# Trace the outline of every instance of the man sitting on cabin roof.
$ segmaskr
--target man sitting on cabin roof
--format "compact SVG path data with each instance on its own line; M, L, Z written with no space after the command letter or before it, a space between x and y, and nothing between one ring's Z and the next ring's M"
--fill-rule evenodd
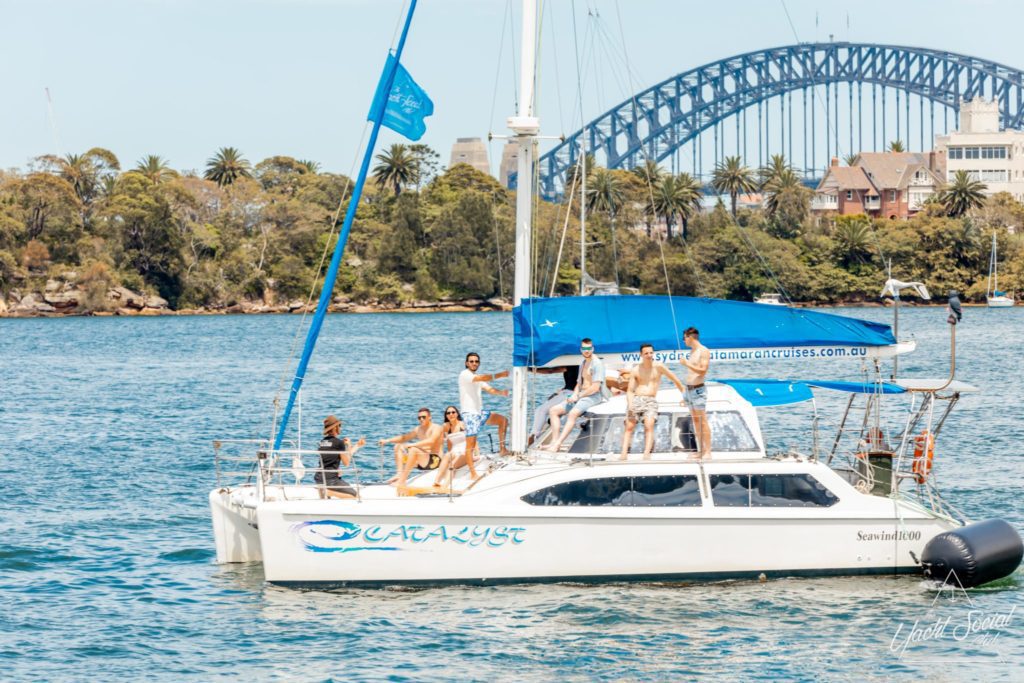
M441 450L443 435L442 426L432 423L430 408L423 407L419 409L417 417L419 423L417 427L402 435L379 440L378 444L382 446L393 442L396 467L396 475L387 482L403 489L406 485L409 473L414 465L421 470L436 470L441 462ZM405 442L416 439L413 443L406 445Z

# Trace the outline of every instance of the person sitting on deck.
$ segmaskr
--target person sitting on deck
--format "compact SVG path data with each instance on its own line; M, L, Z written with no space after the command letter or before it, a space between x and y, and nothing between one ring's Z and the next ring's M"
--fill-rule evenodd
M456 470L466 464L466 427L457 408L453 405L448 405L445 410L442 434L446 450L442 457L433 486L440 487L445 476L449 469Z
M379 440L378 445L382 446L389 443L395 444L394 453L397 473L386 483L395 484L400 488L406 486L408 476L413 466L421 470L434 470L440 466L441 458L442 426L432 423L430 408L423 407L419 409L417 417L419 423L416 428L402 435ZM405 443L414 440L410 445Z
M503 416L483 409L482 389L493 395L508 396L510 391L494 389L487 382L508 377L509 371L505 370L494 374L476 374L480 364L480 355L475 352L469 352L465 359L465 368L460 374L458 380L461 412L466 426L466 461L471 477L477 478L474 462L478 434L485 425L497 425L501 455L507 455L505 444L505 434L508 420Z
M324 437L319 443L321 471L315 472L314 481L321 486L320 490L321 498L325 496L335 498L350 499L356 497L356 490L339 475L339 462L345 466L349 465L353 456L366 444L365 438L360 438L356 445L350 447L350 439L340 439L341 422L335 415L329 415L324 421L323 433Z
M654 444L655 430L659 407L656 395L662 378L666 377L675 384L681 394L685 393L685 388L677 376L661 363L654 361L654 347L650 344L642 344L640 348L641 363L628 374L627 399L627 411L624 427L620 460L627 460L630 447L632 443L633 433L638 421L642 419L644 424L644 444L643 459L650 459Z
M605 382L606 376L604 363L594 352L594 346L591 338L583 338L581 342L580 350L584 360L580 363L577 383L573 393L561 404L555 406L549 411L551 440L544 448L557 452L575 425L577 419L588 410L605 401L611 393ZM561 425L561 417L568 413L564 429Z
M550 409L562 403L574 391L578 378L579 367L576 365L547 368L539 367L531 370L537 374L562 374L563 380L563 387L550 396L543 404L536 408L532 428L528 437L528 445L533 443L535 439L539 437L548 423Z

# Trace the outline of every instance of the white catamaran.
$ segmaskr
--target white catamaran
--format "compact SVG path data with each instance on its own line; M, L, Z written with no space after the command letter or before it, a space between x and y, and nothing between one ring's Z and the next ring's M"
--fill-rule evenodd
M965 586L1011 573L1020 561L1020 536L1002 521L970 526L941 498L931 475L936 437L961 394L974 388L955 380L882 382L876 361L914 348L898 342L887 325L788 307L667 296L531 298L529 288L533 157L539 122L533 111L536 2L524 0L518 112L507 121L519 145L517 206L511 456L485 456L477 466L483 475L473 482L464 469L453 474L442 489L432 488L433 471L410 480L407 489L364 481L358 469L350 470L355 499L326 498L312 475L321 465L316 452L292 448L285 439L288 417L323 318L320 308L273 441L217 441L218 486L209 494L218 562L262 562L266 581L310 586L684 579L800 575L927 573L943 580L952 568ZM774 358L866 360L876 375L865 382L730 380L709 382L707 413L712 432L711 459L697 460L690 414L677 390L660 390L653 456L642 459L643 427L636 429L629 459L619 461L626 397L616 396L586 412L558 453L527 448L527 369L579 363L579 339L592 336L608 366L636 362L641 341L653 344L661 362L674 362L681 354L677 321L698 327L715 363L756 362ZM760 427L758 408L811 400L815 391L839 391L850 395L839 433L829 449L823 446L814 414L805 452L768 453ZM325 309L379 127L379 115L319 303ZM871 418L891 396L909 399L911 410L891 444ZM394 58L397 65L415 4L413 0ZM388 93L395 77L391 59L381 84ZM863 402L864 420L853 417L857 402ZM839 445L851 444L845 463Z

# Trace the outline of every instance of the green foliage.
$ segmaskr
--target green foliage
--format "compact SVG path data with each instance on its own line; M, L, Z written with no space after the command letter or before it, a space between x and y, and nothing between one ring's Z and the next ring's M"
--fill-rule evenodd
M241 152L233 147L223 147L211 158L207 162L207 166L204 176L207 180L211 180L222 186L230 185L239 179L252 177L252 171L250 162L242 157Z
M249 173L236 149L219 155L239 172L207 179L173 172L161 157L146 156L131 171L117 172L114 155L98 149L66 158L43 157L28 173L0 172L0 296L41 286L47 278L71 277L81 290L84 309L100 311L113 305L106 293L115 285L161 295L178 308L221 307L246 300L285 303L307 297L333 248L351 189L350 179L284 155L264 159ZM925 281L935 292L954 287L974 299L983 298L992 231L999 235L1000 285L1011 290L1024 289L1024 237L1013 233L1024 228L1024 206L1005 193L986 198L955 190L962 212L934 201L910 221L871 220L863 215L820 219L809 214L809 192L779 155L760 171L766 207L739 210L734 218L721 200L709 214L700 212L701 185L689 174L670 175L653 163L632 171L588 167L587 273L644 292L748 299L783 286L796 301L844 302L875 300L888 258L900 279ZM358 302L401 303L450 295L481 298L512 294L515 195L489 176L462 163L437 173L435 152L411 144L403 154L419 159L418 175L394 184L366 186L334 290ZM574 205L538 203L534 217L534 292L575 295L580 281L578 192ZM719 191L730 194L751 189L725 177L753 179L753 173L736 159L723 163ZM687 238L662 240L649 231L656 216Z

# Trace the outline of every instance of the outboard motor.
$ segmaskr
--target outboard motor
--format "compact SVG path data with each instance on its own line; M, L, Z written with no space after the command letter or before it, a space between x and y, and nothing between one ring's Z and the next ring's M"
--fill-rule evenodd
M1019 566L1024 555L1024 543L1015 529L1002 519L990 519L937 535L926 544L921 557L921 565L926 578L949 585L970 588L1008 576Z

